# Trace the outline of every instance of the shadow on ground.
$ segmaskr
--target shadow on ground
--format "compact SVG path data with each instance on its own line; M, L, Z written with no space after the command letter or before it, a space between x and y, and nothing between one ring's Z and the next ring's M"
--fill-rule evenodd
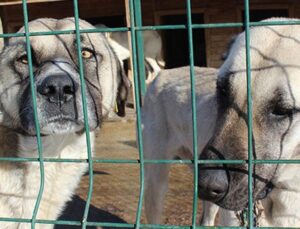
M134 139L134 141L120 141L118 142L127 146L134 147L132 148L137 148L137 143Z
M72 201L68 202L67 206L62 215L63 216L60 216L58 220L80 221L81 221L84 212L86 201L82 199L78 196L77 195L73 197ZM125 221L117 216L110 213L102 210L92 205L90 205L89 212L88 221L93 222L105 222L122 223L126 223ZM80 226L64 225L57 225L56 224L55 229L78 229L82 227ZM101 227L104 229L113 229L116 227ZM97 227L93 226L89 226L88 229L97 229Z

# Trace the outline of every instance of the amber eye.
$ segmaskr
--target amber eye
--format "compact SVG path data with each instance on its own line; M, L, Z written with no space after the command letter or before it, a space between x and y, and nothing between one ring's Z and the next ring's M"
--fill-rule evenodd
M81 55L82 53L82 57L85 59L88 59L92 57L94 53L92 51L85 49L86 50L82 50Z
M22 56L17 59L17 61L18 61L24 64L28 64L28 58L26 54Z

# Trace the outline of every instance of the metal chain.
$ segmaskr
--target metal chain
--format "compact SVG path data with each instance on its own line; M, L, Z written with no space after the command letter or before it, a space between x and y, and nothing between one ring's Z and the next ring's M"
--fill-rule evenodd
M261 226L261 220L263 215L264 209L262 205L261 201L256 201L254 205L253 211L254 217L254 226L257 227ZM248 208L246 208L240 211L236 211L235 213L236 217L237 218L239 222L239 226L243 227L247 227L249 225L248 214Z

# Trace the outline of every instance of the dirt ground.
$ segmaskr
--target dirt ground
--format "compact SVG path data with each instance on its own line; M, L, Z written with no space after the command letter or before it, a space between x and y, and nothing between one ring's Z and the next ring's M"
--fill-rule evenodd
M94 165L94 185L92 198L89 217L89 221L104 222L131 223L135 223L136 213L139 195L139 164L116 164L98 163ZM190 225L192 212L193 180L192 174L189 168L185 165L172 165L171 168L169 190L167 194L163 219L163 224L180 225ZM138 159L138 152L136 145L135 120L120 120L122 121L105 122L101 130L97 132L95 158L104 159ZM60 218L63 219L81 220L82 215L87 195L89 182L89 178L87 174L83 178L77 193L72 202L70 202L65 214ZM146 223L143 209L142 223ZM70 226L65 228L74 228Z

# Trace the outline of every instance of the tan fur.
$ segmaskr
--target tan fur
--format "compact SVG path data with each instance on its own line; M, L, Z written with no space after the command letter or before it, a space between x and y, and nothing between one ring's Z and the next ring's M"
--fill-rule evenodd
M250 35L251 74L253 106L253 157L257 159L286 159L290 160L299 159L299 147L300 139L299 135L300 125L299 119L300 93L300 82L299 78L300 70L299 60L300 52L300 25L287 25L285 26L264 26L251 28ZM219 104L220 110L217 120L218 125L211 140L202 154L200 158L220 159L213 151L217 151L226 159L248 159L247 126L247 96L245 48L245 34L241 33L236 39L225 62L220 69L218 79L218 86L220 94ZM258 164L254 166L255 176L263 179L264 181L257 179L253 188L254 199L258 198L268 182L272 182L274 187L267 197L261 201L264 208L264 213L259 222L260 226L279 227L300 227L300 214L298 210L300 205L299 170L300 164ZM247 205L248 199L247 189L248 181L247 173L234 172L234 168L247 171L247 165L243 165L228 165L228 171L230 177L228 191L217 204L224 208L231 210L241 210ZM225 226L239 225L232 211L221 210L221 224ZM218 170L203 170L202 174L207 180L202 179L200 183L203 188L202 193L206 192L205 187L212 179ZM280 21L291 22L295 19L274 18L269 21Z
M299 132L300 128L300 82L299 78L300 70L299 60L300 52L300 26L296 25L251 27L250 36L251 72L253 107L253 149L255 153L254 158L259 159L286 159L291 160L300 158L299 146L300 138ZM199 155L201 159L227 159L244 160L248 158L247 102L245 34L241 33L235 40L225 62L219 70L217 83L217 99L213 89L216 85L207 83L200 87L196 87L197 97L197 116L199 137L198 141ZM142 114L144 127L143 133L146 159L172 159L183 148L192 152L192 136L190 94L188 79L188 69L175 69L161 74L150 87L146 96ZM272 164L268 165L258 164L254 167L256 183L253 187L253 196L255 200L263 193L267 184L271 181L274 186L271 192L261 201L264 208L263 214L259 219L259 226L276 227L300 227L300 212L299 164ZM214 182L223 174L220 179L228 180L228 187L221 198L214 201L223 208L220 212L220 226L241 226L233 210L242 210L247 206L248 198L247 188L248 184L247 165L226 165L227 174L219 172L226 170L223 165L199 165L199 193L202 198ZM145 196L147 220L152 223L160 223L160 217L162 213L162 205L167 186L168 165L146 164L146 191ZM207 214L202 220L202 225L212 225L215 214ZM196 73L203 78L208 72L203 69ZM293 21L293 19L286 19L276 18L272 21ZM213 169L205 169L212 166L216 167Z

